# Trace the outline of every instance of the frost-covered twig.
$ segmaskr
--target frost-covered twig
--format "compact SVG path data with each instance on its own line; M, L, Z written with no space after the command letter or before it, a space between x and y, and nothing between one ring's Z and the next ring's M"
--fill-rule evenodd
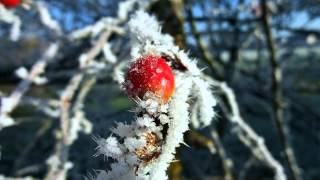
M186 102L188 99L191 89L192 81L183 74L177 74L175 80L177 85L176 92L169 104L159 104L158 101L147 94L145 100L138 102L138 108L136 109L137 117L136 121L130 124L126 124L118 123L118 127L112 130L117 136L125 142L122 145L116 138L112 136L106 139L98 139L96 140L99 146L97 155L102 154L116 159L117 163L111 165L113 169L107 172L101 172L96 179L134 179L138 178L143 179L165 179L167 176L165 171L174 157L175 149L183 140L183 134L188 128L189 119L187 111L189 106Z
M7 9L7 8L0 3L0 21L2 21L8 23L12 25L10 34L10 38L12 41L16 41L19 39L21 32L21 27L22 23L20 17L14 14L14 10ZM39 16L41 21L45 26L54 31L57 35L61 35L62 31L60 26L59 23L52 18L47 7L46 3L42 1L37 1L36 3L35 1L35 6L38 12L39 12ZM25 9L29 9L29 3L32 3L25 0L25 3L22 4L23 7L28 7Z
M137 99L136 118L132 123L128 124L118 123L117 127L112 130L115 136L104 139L97 138L98 148L97 155L102 155L113 158L117 161L111 165L111 169L106 171L101 171L98 175L97 179L150 179L154 180L161 179L167 179L166 171L169 165L174 159L175 150L183 141L183 133L189 129L188 125L190 121L189 112L190 105L189 99L194 91L199 91L195 96L196 101L200 104L201 108L207 108L201 111L200 121L204 126L209 124L214 116L213 108L217 103L210 92L209 85L204 80L200 78L201 71L197 67L194 61L190 60L187 54L174 45L172 37L161 33L160 26L154 17L150 16L142 11L138 11L132 18L129 23L129 27L131 31L133 44L131 53L133 62L142 57L151 56L164 57L175 73L175 92L169 102L159 102L152 92L146 93L142 99ZM140 69L134 68L132 71L139 73ZM157 70L158 74L162 72L162 69ZM213 101L206 101L206 98ZM134 88L129 83L129 87Z
M2 21L8 23L12 25L10 33L10 39L13 41L17 41L19 39L20 35L21 22L20 18L16 15L15 15L13 10L9 10L6 8L0 3L0 21Z
M0 129L9 126L14 125L14 121L10 116L10 114L16 107L20 102L23 96L29 89L32 83L40 83L44 82L44 78L40 76L44 72L47 65L49 61L53 59L57 53L59 46L57 42L50 44L50 45L43 55L43 57L41 58L34 64L29 72L24 68L23 67L17 70L16 72L19 77L23 79L18 85L14 91L13 91L9 97L1 97L0 112Z
M19 104L24 104L33 106L47 115L54 118L59 117L60 112L59 107L59 101L54 99L41 99L33 97L28 96L24 96L26 97L23 97L22 102Z
M70 130L70 141L73 142L78 138L78 135L79 131L83 131L84 133L89 134L92 130L92 125L88 119L86 118L84 110L84 103L85 99L89 92L95 84L96 82L96 76L94 76L87 79L83 82L73 106L72 110L73 116L71 120L69 121L74 122L78 122L74 124Z
M30 177L5 177L7 176L0 175L0 180L36 180L36 178Z
M50 14L46 3L42 1L36 1L35 4L35 6L37 10L39 13L40 19L43 25L44 25L55 32L57 36L61 35L62 31L60 26L58 22L52 18Z
M117 27L128 17L128 13L134 8L133 3L145 4L141 1L133 0L127 0L127 1L120 3L119 11L123 11L122 5L127 3L131 4L129 7L125 8L125 12L122 12L121 16L115 18L105 17L93 24L73 32L68 36L71 40L78 40L88 36L93 39L99 37L90 51L81 55L79 59L80 68L80 72L79 72L73 76L69 84L64 91L61 97L61 116L60 120L61 126L61 139L57 145L55 154L54 154L48 159L49 169L46 179L66 179L67 171L70 167L71 162L68 162L68 155L69 147L73 142L76 139L78 131L82 130L86 131L81 124L85 122L87 128L91 126L85 118L85 115L82 109L82 105L87 92L91 89L95 82L95 80L84 84L81 89L83 90L78 96L73 109L73 117L70 116L70 111L72 107L71 102L75 98L75 93L80 87L81 82L84 78L84 73L93 73L94 75L93 79L95 79L101 67L104 68L106 62L98 63L95 59L102 51L105 59L108 63L115 63L116 59L115 55L112 53L110 44L106 42L112 33L115 32L119 34L123 33L122 28Z
M32 141L29 141L27 145L25 146L24 147L22 151L16 158L13 165L13 168L12 173L13 171L16 176L21 176L27 174L26 172L31 172L31 171L35 172L35 171L39 170L39 165L34 165L21 168L21 165L23 165L29 154L31 150L33 150L39 141L39 139L45 135L50 129L52 127L53 121L54 120L47 119L46 120L41 122L41 126L40 127L35 134Z
M239 108L234 94L233 90L224 83L216 82L216 81L212 83L221 90L224 95L225 95L230 106L230 111L224 109L228 117L233 124L235 129L236 134L238 135L240 139L245 145L249 147L255 157L260 160L267 164L268 166L274 170L275 174L275 179L280 180L286 180L287 178L284 172L283 166L275 159L267 148L264 142L264 139L257 134L241 117Z
M76 94L75 94L79 87L85 76L86 70L88 70L97 56L101 53L106 42L113 32L117 32L118 28L114 28L110 25L105 31L100 34L99 38L95 44L88 52L81 55L79 59L80 67L80 71L74 75L65 89L62 94L60 100L61 118L60 116L61 133L61 137L58 137L58 141L55 154L50 157L48 161L49 167L49 171L45 179L55 179L62 180L66 178L68 169L71 168L71 164L68 160L68 155L69 147L76 139L78 131L91 132L91 126L89 122L85 120L84 114L79 111L79 107L76 107L75 115L73 118L70 113L72 106L72 102ZM82 97L81 96L77 106L81 106Z
M117 14L118 16L114 18L110 17L104 17L99 20L93 24L80 29L74 31L69 35L70 39L75 40L81 39L89 36L94 37L101 33L105 28L106 27L112 24L115 26L115 25L119 25L127 20L128 20L130 12L134 10L135 4L138 4L138 8L143 9L144 9L149 6L149 2L144 0L126 0L126 1L119 3L119 8Z

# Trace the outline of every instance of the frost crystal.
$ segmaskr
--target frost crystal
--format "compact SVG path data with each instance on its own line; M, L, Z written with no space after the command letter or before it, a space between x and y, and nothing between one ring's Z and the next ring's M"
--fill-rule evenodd
M166 172L169 165L174 159L175 150L183 141L183 133L189 129L190 117L190 108L189 100L190 96L196 100L195 104L200 107L193 113L200 114L195 127L206 126L210 124L214 116L213 108L217 103L210 91L210 86L201 76L201 71L197 66L194 60L190 60L187 54L174 45L172 36L161 34L161 27L155 18L142 11L138 11L132 17L129 23L129 27L132 37L132 48L131 52L132 60L149 55L158 55L166 58L167 62L171 67L175 75L175 91L170 100L166 103L160 102L156 95L151 92L146 92L142 99L136 100L137 106L134 110L136 114L135 121L129 124L117 123L116 127L112 129L113 135L106 139L95 139L98 144L97 155L102 155L114 159L115 163L111 164L111 169L108 171L103 171L99 172L96 179L100 180L119 179L163 180L168 178ZM161 73L161 68L156 70Z

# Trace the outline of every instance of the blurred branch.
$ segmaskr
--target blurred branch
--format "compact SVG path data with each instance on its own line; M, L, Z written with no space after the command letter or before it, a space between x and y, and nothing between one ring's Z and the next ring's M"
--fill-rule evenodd
M30 141L28 145L26 145L22 152L17 158L14 163L13 168L13 172L18 176L22 176L26 174L24 174L18 173L21 172L20 167L23 163L28 154L35 146L40 138L49 130L52 125L52 121L53 120L47 119L43 121L41 126L37 131L35 135L35 136L32 141Z
M193 14L191 5L189 3L186 8L187 12L187 15L190 20L191 30L196 40L197 45L204 61L208 65L211 70L211 72L215 75L216 79L220 79L222 78L222 74L221 69L222 71L221 65L216 61L215 60L212 55L206 47L200 36L199 32L197 31L197 27L196 23L193 18Z
M163 22L163 31L170 34L171 35L175 38L175 44L182 48L186 48L184 25L185 22L183 13L184 11L184 0L170 0L166 1L156 1L152 4L151 8L151 12L156 14L158 20Z
M170 165L168 169L168 175L170 180L183 180L182 173L183 169L183 165L181 161L179 159L179 154L178 152L175 156L176 161L170 163Z
M301 28L297 28L287 27L282 26L277 29L289 31L293 33L305 35L313 34L319 37L320 35L320 30L312 29Z
M38 179L29 176L27 177L6 177L2 175L0 175L0 180L36 180Z
M234 175L233 164L232 160L227 156L225 149L222 143L221 143L219 135L215 129L211 128L210 131L211 137L215 143L215 148L217 151L217 152L221 159L224 171L224 179L227 180L231 180L235 179Z
M60 101L61 116L60 119L61 133L61 137L58 137L58 140L56 148L56 152L49 160L53 158L59 158L53 163L49 163L49 170L47 174L45 179L51 180L52 179L62 180L66 179L67 175L67 170L71 167L68 167L68 160L69 148L73 141L71 134L72 123L70 117L71 104L76 92L78 89L84 77L84 71L80 71L74 75L65 89L62 94ZM107 40L116 29L110 27L100 34L99 38L95 44L87 53L80 56L80 69L83 70L87 68L94 59L102 50Z
M189 145L190 144L194 145L198 147L207 148L213 155L216 151L215 144L211 139L206 137L198 132L194 130L191 130L186 132L186 141Z
M282 92L281 88L282 74L281 69L276 59L276 55L275 44L273 40L269 19L267 4L266 0L262 0L262 22L266 38L266 42L267 48L269 52L271 68L272 74L271 72L273 100L272 104L274 113L274 120L276 124L278 132L280 136L281 145L284 150L285 154L285 158L289 166L290 171L292 175L294 180L301 180L301 173L296 161L293 151L291 147L288 138L288 134L289 136L288 130L284 121L283 110L282 105L283 107Z
M240 40L239 42L240 36L240 30L238 24L237 26L238 20L238 11L236 11L235 16L235 20L230 23L232 25L233 33L233 38L232 40L233 44L229 51L230 55L230 57L227 64L226 63L225 72L225 80L226 82L230 82L232 80L235 69L236 64L239 58Z
M44 25L48 28L52 30L58 36L59 36L63 33L62 32L61 28L58 22L51 17L50 13L46 4L44 1L37 1L36 0L35 5L40 17L40 19L43 25Z
M265 163L274 170L275 174L275 180L283 180L287 179L283 168L279 162L275 159L267 148L264 142L264 139L257 134L243 119L240 114L240 110L237 103L233 90L226 85L225 83L219 82L214 81L213 84L221 90L221 91L226 97L228 103L230 107L230 110L227 110L227 107L222 102L220 103L223 111L224 111L228 118L234 126L234 131L239 138L251 151L254 156Z
M255 23L259 21L260 19L259 17L257 18L238 19L237 17L224 17L218 16L220 17L192 17L194 18L189 17L185 20L190 21L202 21L206 22L210 20L214 21L215 22L227 22L232 23L237 22L237 24L242 24Z
M55 118L59 117L60 112L59 109L59 101L54 99L41 99L34 97L26 96L24 97L23 98L21 104L31 105L35 107L39 110L46 114L47 115L51 117Z
M22 23L20 17L15 14L14 11L8 10L1 2L0 5L0 21L2 21L8 23L12 25L11 27L10 34L10 39L13 41L17 41L19 39L21 32L21 27Z
M0 112L0 129L9 126L14 125L14 120L10 117L10 113L15 109L20 102L25 93L28 91L33 82L37 83L37 79L39 79L40 75L44 72L47 65L49 61L53 59L55 55L56 55L59 48L59 44L57 42L51 43L41 58L34 64L29 72L23 68L19 68L24 72L16 73L22 77L24 79L19 83L15 89L11 94L9 97L1 97Z

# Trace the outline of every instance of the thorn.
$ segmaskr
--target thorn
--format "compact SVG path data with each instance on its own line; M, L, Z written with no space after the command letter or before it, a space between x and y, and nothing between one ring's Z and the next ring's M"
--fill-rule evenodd
M186 146L186 147L191 148L189 145L184 142L180 143Z
M203 67L205 68L201 68L200 71L202 72L209 67Z
M175 159L170 162L180 162L180 160Z

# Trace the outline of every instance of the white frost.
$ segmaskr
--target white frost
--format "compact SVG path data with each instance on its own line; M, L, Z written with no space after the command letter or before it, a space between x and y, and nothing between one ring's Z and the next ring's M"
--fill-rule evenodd
M117 127L111 129L115 136L105 139L98 140L98 154L102 154L115 160L116 162L112 164L110 170L100 172L97 179L127 179L156 180L163 180L168 179L166 171L170 164L174 159L174 155L178 146L183 142L183 133L189 129L190 117L190 108L189 99L196 91L195 95L196 104L200 106L195 113L201 115L197 119L199 125L206 126L210 124L214 116L213 108L216 104L216 101L211 93L209 84L201 78L201 71L197 66L194 60L191 60L186 53L175 46L172 37L161 33L161 27L155 18L142 11L137 11L129 22L129 27L132 37L132 47L131 51L132 61L147 55L158 55L168 57L168 65L172 65L175 76L175 92L168 103L159 102L156 96L151 92L147 92L142 99L136 100L137 106L134 110L137 114L135 119L131 124L117 123ZM174 63L178 63L184 69L174 69ZM161 73L162 69L157 69L156 72ZM167 84L164 80L163 85Z

